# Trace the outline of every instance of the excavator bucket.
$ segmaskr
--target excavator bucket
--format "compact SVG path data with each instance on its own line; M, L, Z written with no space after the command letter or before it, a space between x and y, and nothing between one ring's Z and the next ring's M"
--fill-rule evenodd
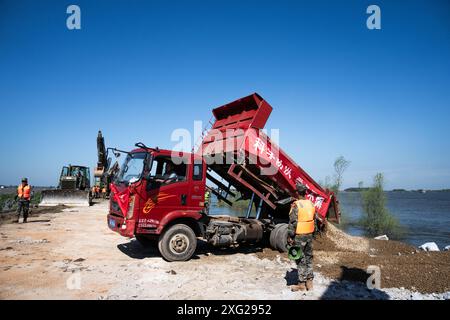
M89 190L67 190L55 189L53 190L46 190L42 191L42 196L40 206L55 206L59 205L74 206L90 206L92 201Z

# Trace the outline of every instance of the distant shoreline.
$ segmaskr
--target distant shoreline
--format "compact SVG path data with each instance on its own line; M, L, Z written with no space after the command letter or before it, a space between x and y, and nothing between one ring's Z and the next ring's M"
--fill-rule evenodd
M1 185L0 183L0 188L3 189L13 189L17 188L17 185L13 186L15 185ZM50 188L48 189L55 188L55 186L36 186L32 184L31 183L32 187L41 189L46 188L44 189Z

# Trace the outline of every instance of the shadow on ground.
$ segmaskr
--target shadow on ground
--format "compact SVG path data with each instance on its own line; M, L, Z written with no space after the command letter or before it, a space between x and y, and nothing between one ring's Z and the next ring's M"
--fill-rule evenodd
M286 271L285 279L286 281L287 286L297 285L298 283L298 269L294 268L289 271Z
M41 219L37 220L28 220L27 223L43 223L43 222L47 223L51 221L50 219Z
M332 281L320 298L323 300L389 300L390 296L381 290L375 289L369 290L366 283L369 276L366 271L358 268L349 268L341 265L341 274L339 279Z
M214 255L218 256L223 255L230 255L239 253L244 254L248 254L255 253L263 251L264 247L259 245L243 245L233 248L228 247L224 248L218 248L214 247L203 240L199 239L197 243L197 247L196 251L194 255L191 259L198 259L202 256L210 255ZM152 245L145 246L140 243L135 239L133 239L128 242L123 244L120 244L116 247L123 253L134 259L142 259L154 257L161 257L157 247L157 242L155 241L150 244Z
M328 286L324 293L320 297L321 300L387 300L391 297L384 292L376 289L370 290L367 287L366 282L369 276L364 270L356 268L348 268L344 266L341 266L341 276L337 279L332 281ZM290 286L298 284L298 269L294 268L286 272L285 278L287 286Z
M134 259L142 259L154 257L161 257L155 242L155 246L144 246L137 241L138 240L133 239L126 243L117 245L117 248L123 253Z

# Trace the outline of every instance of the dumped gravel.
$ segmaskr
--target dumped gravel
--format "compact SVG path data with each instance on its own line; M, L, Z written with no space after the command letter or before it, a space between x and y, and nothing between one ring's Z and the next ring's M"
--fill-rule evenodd
M369 250L369 239L361 237L350 236L339 229L332 224L330 222L327 226L326 235L327 239L331 240L331 241L335 246L335 248L341 251L359 252L363 252L367 253Z

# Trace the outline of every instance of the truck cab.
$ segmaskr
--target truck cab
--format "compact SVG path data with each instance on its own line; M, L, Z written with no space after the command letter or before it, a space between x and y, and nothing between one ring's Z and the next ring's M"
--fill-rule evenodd
M184 260L185 255L190 257L195 249L191 242L196 242L196 237L201 235L205 228L204 225L207 219L204 200L206 184L206 165L202 159L191 153L181 153L158 149L158 148L137 148L128 154L112 186L113 194L110 199L110 208L108 216L108 224L111 229L126 237L136 237L143 245L149 245L159 239L163 232L172 226L179 225L169 240L169 246L163 248L159 245L160 251L164 251L170 260Z

